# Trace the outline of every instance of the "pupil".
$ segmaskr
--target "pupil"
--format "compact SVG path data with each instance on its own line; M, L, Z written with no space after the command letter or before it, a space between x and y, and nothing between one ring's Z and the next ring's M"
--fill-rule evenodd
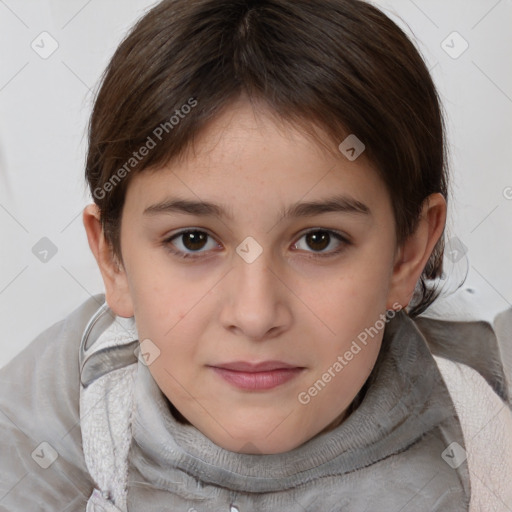
M185 247L189 250L193 251L198 250L204 247L207 238L207 234L197 231L192 231L183 234L183 242Z
M330 237L329 233L325 232L315 232L307 235L306 238L307 243L310 248L316 251L320 251L328 247L330 241Z

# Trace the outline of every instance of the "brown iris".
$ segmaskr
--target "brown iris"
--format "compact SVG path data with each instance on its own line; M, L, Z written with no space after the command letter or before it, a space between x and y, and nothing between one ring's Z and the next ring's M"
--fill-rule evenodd
M317 232L312 232L306 235L306 242L310 248L316 251L321 251L325 249L329 245L330 241L330 234L325 231L315 231Z
M192 251L196 251L201 249L205 246L208 236L206 233L198 231L189 231L181 234L182 238L183 244L188 250Z

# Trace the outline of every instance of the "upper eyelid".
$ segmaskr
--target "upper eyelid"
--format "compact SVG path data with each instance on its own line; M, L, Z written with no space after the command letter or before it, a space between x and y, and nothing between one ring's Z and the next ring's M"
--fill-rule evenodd
M192 227L190 228L186 228L179 230L178 231L174 233L169 235L165 235L163 240L166 241L170 241L176 238L189 232L198 232L205 233L210 237L214 239L217 243L219 243L216 237L212 234L207 229L203 228L196 228Z
M338 230L330 228L317 227L313 227L311 228L307 228L304 230L300 232L299 236L301 237L311 232L323 231L329 233L337 235L340 237L348 240L349 236Z

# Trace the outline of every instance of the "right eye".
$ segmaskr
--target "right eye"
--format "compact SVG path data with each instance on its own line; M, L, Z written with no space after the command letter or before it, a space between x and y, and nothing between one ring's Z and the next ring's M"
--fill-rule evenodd
M187 229L173 235L165 240L164 243L174 254L184 258L193 257L197 257L196 254L200 254L220 246L206 231L194 229Z

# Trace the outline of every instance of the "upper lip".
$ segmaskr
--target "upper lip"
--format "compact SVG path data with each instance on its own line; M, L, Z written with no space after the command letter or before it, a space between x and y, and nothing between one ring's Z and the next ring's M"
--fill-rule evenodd
M270 371L282 369L296 369L301 367L280 361L269 361L271 360L257 363L242 361L237 361L213 365L214 367L233 371L246 372L252 373Z

